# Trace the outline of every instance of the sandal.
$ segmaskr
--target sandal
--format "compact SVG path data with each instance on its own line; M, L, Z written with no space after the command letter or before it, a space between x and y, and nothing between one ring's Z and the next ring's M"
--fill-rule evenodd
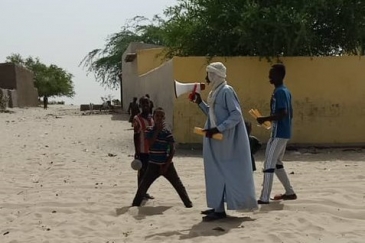
M295 194L289 194L291 195L283 194L277 194L277 196L276 194L272 200L295 200L297 199L297 195Z
M261 201L263 200L258 200L257 203L261 205L265 204L269 204L271 202Z
M226 213L224 212L214 212L212 213L211 213L207 215L202 218L204 222L214 221L217 220L222 219L227 217Z
M213 209L206 209L208 210L201 211L201 214L207 215L215 212L215 210Z

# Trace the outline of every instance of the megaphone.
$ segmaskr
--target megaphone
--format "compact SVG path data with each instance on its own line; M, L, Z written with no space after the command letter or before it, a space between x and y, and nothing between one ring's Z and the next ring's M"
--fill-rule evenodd
M195 93L199 93L203 90L205 90L205 84L203 83L182 83L175 80L174 82L175 96L176 98L183 94L190 92L189 99L192 100L194 99L195 95Z

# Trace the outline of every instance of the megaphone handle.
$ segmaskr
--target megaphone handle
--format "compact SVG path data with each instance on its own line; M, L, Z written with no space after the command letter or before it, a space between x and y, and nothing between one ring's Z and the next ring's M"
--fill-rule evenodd
M194 88L191 94L189 94L189 99L194 102L195 102L196 98L196 94L195 96L197 88L197 83L196 85L195 83Z

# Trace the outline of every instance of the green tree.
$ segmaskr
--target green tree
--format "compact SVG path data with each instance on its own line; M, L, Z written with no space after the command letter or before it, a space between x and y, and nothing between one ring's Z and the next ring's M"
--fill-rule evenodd
M34 73L35 86L38 90L38 95L41 97L48 96L46 97L59 96L63 96L72 97L75 95L73 82L72 79L73 75L69 73L65 70L53 64L48 66L40 62L39 58L35 58L31 57L24 58L19 54L13 54L6 58L6 62L14 63L24 67L30 70Z
M162 45L166 47L165 55L169 57L176 56L257 56L270 59L285 56L320 56L343 55L365 55L365 1L361 0L234 0L227 1L220 0L178 0L176 5L166 8L164 12L164 17L155 17L151 22L142 17L137 17L125 25L120 32L110 36L104 49L97 49L90 52L82 62L101 84L111 87L119 87L118 75L121 71L121 57L130 42L139 42Z
M169 55L177 55L240 56L278 57L283 56L313 56L355 54L364 54L365 26L365 1L353 0L314 0L310 1L300 0L295 1L287 0L233 0L229 1L215 0L179 0L177 5L166 9L165 14L168 19L164 27L165 41L170 51Z
M103 49L95 49L89 52L80 63L87 70L88 74L93 73L97 82L104 86L111 88L118 88L120 84L120 78L122 61L121 58L128 46L132 42L139 42L151 44L162 45L164 44L162 38L162 29L159 27L164 21L156 15L151 21L145 17L137 16L129 21L123 26L120 32L113 34L107 38L107 42Z

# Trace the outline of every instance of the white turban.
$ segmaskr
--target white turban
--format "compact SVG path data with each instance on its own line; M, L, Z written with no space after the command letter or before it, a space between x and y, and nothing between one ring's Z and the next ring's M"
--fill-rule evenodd
M226 67L220 62L213 62L207 66L206 70L208 74L208 77L211 83L212 89L213 91L219 86L223 83L225 82L226 74Z
M220 62L214 62L210 64L209 64L206 69L208 77L211 83L212 89L209 94L208 97L207 101L210 108L209 110L210 124L211 127L215 127L217 126L216 122L216 118L214 110L215 100L218 93L220 89L224 87L225 84L227 84L225 79L226 77L226 67Z
M210 73L208 72L214 73L220 77L225 78L226 78L226 67L222 64L224 63L218 62L214 62L210 64L209 64L206 69L207 72Z

